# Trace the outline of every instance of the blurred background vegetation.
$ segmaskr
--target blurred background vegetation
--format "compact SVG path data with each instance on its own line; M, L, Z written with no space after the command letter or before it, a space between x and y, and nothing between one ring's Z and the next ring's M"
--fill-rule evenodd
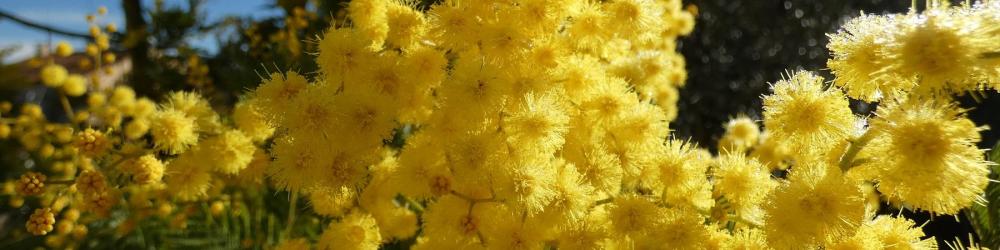
M269 10L267 16L233 15L211 19L206 17L214 11L203 0L160 1L123 0L106 2L121 15L118 32L112 35L112 51L131 62L132 70L122 77L142 95L157 99L172 90L197 90L209 97L221 113L237 101L241 93L259 84L262 75L277 71L315 72L317 68L308 53L316 50L314 40L331 22L343 19L346 0L321 1L307 0L272 0L254 7ZM827 33L834 32L845 21L862 13L901 13L909 9L910 1L886 0L685 0L686 4L697 7L698 13L694 34L680 40L678 48L687 59L688 81L680 94L679 115L672 125L676 137L688 139L714 151L716 139L723 133L722 124L741 113L755 119L761 119L761 96L768 92L769 84L791 70L802 69L818 71L829 77L825 64L830 55L826 49ZM14 61L2 60L16 50L12 47L0 48L0 99L48 104L43 106L50 120L64 119L53 95L47 98L36 77L24 72L37 72L37 63L30 59ZM978 207L978 214L933 218L924 213L901 212L921 224L928 221L924 231L938 238L943 247L945 240L970 237L974 227L997 227L998 207ZM960 98L963 107L977 107L968 113L977 124L1000 129L1000 94L989 92ZM0 5L0 23L14 23L31 27L56 39L86 40L85 30L67 30L45 26L45 20L27 20ZM0 145L0 162L5 170L24 155L12 154L9 145ZM996 130L983 131L980 148L991 148L1000 137ZM27 210L4 208L2 213L12 218L26 218ZM855 101L852 106L858 114L869 114L872 105ZM0 228L23 225L23 220L9 219ZM213 37L210 43L193 43L190 37ZM1000 199L997 183L991 183L993 200ZM245 2L215 0L229 4L250 4ZM435 0L423 0L419 6L428 6ZM6 171L1 174L11 178L18 174ZM884 206L882 213L898 213ZM995 237L983 243L999 244ZM71 100L82 104L84 99ZM977 223L969 223L970 216Z

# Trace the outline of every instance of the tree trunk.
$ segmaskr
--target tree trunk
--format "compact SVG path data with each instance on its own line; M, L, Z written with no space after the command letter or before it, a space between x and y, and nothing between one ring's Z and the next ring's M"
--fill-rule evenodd
M147 25L142 13L142 9L140 0L123 0L122 4L125 15L126 29L124 44L127 49L132 61L132 69L130 77L127 84L131 86L139 96L145 96L154 99L160 98L156 93L159 86L150 75L149 68L150 63L149 52L150 44L148 38Z

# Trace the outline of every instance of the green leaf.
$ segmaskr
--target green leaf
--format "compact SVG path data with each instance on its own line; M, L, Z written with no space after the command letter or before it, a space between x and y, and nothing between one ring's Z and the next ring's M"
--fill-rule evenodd
M981 246L993 249L1000 249L1000 183L996 183L1000 176L1000 146L999 141L990 152L988 158L993 164L989 166L991 171L989 177L991 181L984 192L985 204L977 204L970 207L967 214L975 230L981 241Z

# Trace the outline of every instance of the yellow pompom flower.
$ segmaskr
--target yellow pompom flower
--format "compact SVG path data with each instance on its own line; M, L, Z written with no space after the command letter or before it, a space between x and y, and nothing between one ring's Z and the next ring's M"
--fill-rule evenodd
M539 217L544 219L552 219L545 223L555 225L566 223L571 223L585 218L588 211L595 199L594 189L582 179L580 174L574 166L570 163L561 163L552 189L555 194L550 203L544 210Z
M712 232L708 225L704 223L705 219L693 211L681 209L665 209L662 216L662 221L652 228L649 234L639 237L635 240L637 249L707 249L707 245L711 243Z
M237 182L241 185L259 185L263 184L264 178L266 176L266 172L272 161L271 157L261 148L257 148L254 153L253 159L249 165L236 176Z
M102 132L89 128L78 133L74 140L74 146L84 155L91 157L103 157L112 146L112 143Z
M550 155L564 143L563 135L567 132L569 119L560 98L553 94L541 94L529 93L524 96L524 100L513 110L511 110L509 116L504 117L502 128L508 136L507 142L512 145L522 145L525 147L517 147L518 151L523 151L531 154Z
M258 87L253 92L254 97L262 111L271 119L281 117L277 115L290 110L291 102L288 100L293 100L297 94L308 86L308 81L301 75L295 72L290 71L286 74L278 73L273 73ZM280 120L275 120L272 122L280 122Z
M853 130L855 119L849 107L847 98L836 88L823 88L823 78L810 72L801 71L795 73L788 79L779 81L772 85L773 94L763 97L764 111L764 124L770 135L775 139L787 142L789 147L808 149L823 148L847 138Z
M622 172L620 160L617 156L613 155L600 145L576 145L582 143L567 143L567 145L563 150L563 157L569 162L574 164L576 169L580 174L582 180L599 191L610 194L615 193L621 188Z
M133 106L129 111L128 114L134 118L146 118L151 115L156 111L156 103L151 100L147 98L143 97L138 99Z
M327 126L332 126L334 134L343 145L349 145L355 149L368 149L375 148L381 145L383 140L389 139L392 135L393 128L397 126L395 119L398 110L386 96L363 92L348 92L336 97L333 104L334 112L330 114L334 117L336 122Z
M422 216L423 226L423 231L422 235L433 242L456 242L451 245L457 246L468 247L481 244L481 240L478 236L486 225L492 210L496 209L489 203L482 203L474 204L453 195L446 195L438 199L430 205Z
M406 1L391 1L388 6L386 12L386 24L388 28L386 39L387 46L406 49L414 47L422 40L428 29L428 25L423 13L415 9L415 2L409 2L414 4L406 4Z
M12 129L11 128L8 124L0 124L0 139L5 139L9 137L11 133Z
M275 159L272 167L267 168L268 174L275 183L275 186L284 190L300 190L314 186L314 183L318 177L314 175L315 169L320 167L325 159L329 157L325 152L304 143L299 143L295 138L287 137L282 137L276 138L271 152Z
M108 189L108 187L105 176L100 172L93 170L85 170L76 178L75 185L78 190L86 196L93 196L94 194L98 194Z
M375 220L371 215L361 212L354 212L344 217L338 222L334 222L329 225L320 237L317 245L317 249L326 250L340 249L365 250L373 250L378 249L382 239Z
M153 138L153 141L157 149L166 151L171 154L175 154L183 152L192 145L198 142L197 125L194 118L188 116L183 112L171 109L156 111L150 118L150 132Z
M112 106L122 109L126 110L131 108L134 103L136 99L136 95L135 91L131 88L127 86L118 86L113 89L109 98L108 99L108 103Z
M789 147L785 146L782 142L773 138L767 133L763 133L760 137L760 142L752 149L750 156L755 158L760 162L769 167L770 170L778 169L785 170L788 166L788 161L793 157Z
M769 246L763 230L754 228L742 228L733 231L731 236L725 243L724 249L734 249L757 250L767 250L774 249Z
M611 26L617 27L618 33L617 35L632 38L646 32L656 34L664 27L662 18L661 17L663 9L658 6L660 3L649 0L617 0L605 3L603 7L607 12L608 17L606 21Z
M388 240L398 240L411 238L420 230L419 218L417 214L407 208L401 207L380 206L373 214L379 226L380 233L383 237L383 241Z
M65 41L61 41L57 43L55 51L56 55L60 56L61 57L66 57L70 56L73 52L73 48L72 45Z
M150 128L150 124L148 120L144 119L136 119L131 121L125 126L124 130L124 134L126 138L133 140L139 139L147 134Z
M355 205L354 203L358 196L357 191L348 187L341 187L339 188L316 188L309 191L308 199L313 209L317 214L330 217L335 217L342 216L346 213Z
M16 183L15 187L16 193L27 196L38 195L44 193L46 175L36 172L27 172L20 177Z
M495 224L491 224L484 228L483 234L486 238L487 245L487 249L540 249L544 247L544 235L542 230L546 225L534 225L525 220L520 216L514 213L509 213L505 214L500 214L498 218L494 218Z
M81 96L86 93L87 89L87 82L86 78L81 75L77 74L70 74L66 79L64 83L61 88L64 93L68 96L75 97Z
M263 141L271 137L275 130L274 126L272 125L264 115L258 106L259 104L253 100L237 103L233 111L232 117L237 128L255 141Z
M115 189L106 189L96 193L85 195L83 207L88 211L102 217L108 217L113 207L118 204L121 198L121 192Z
M168 163L166 169L166 174L165 178L166 190L179 200L186 201L191 201L200 199L205 197L211 185L212 180L211 175L206 166L202 165L203 160L192 151L181 155Z
M577 46L585 48L595 48L601 46L609 38L614 34L612 33L614 29L608 28L608 23L609 19L608 14L601 9L601 3L597 2L584 2L577 12L572 18L572 22L569 25L567 32L572 39L577 40Z
M52 209L48 208L37 208L31 215L28 220L26 224L27 231L34 235L38 236L42 235L46 235L54 229L54 225L56 221Z
M248 137L238 130L227 130L216 136L207 139L199 145L201 151L199 153L206 154L205 158L210 161L208 162L216 171L227 174L233 175L246 168L253 158L253 154L256 149L252 141Z
M798 161L798 165L816 165L792 172L788 182L782 185L773 193L764 209L766 214L764 227L769 244L776 248L789 248L794 249L820 246L829 240L850 236L864 219L866 210L862 192L858 185L845 179L835 166L825 166L825 162L819 161L815 163Z
M769 193L777 186L777 182L771 180L769 170L753 158L747 158L741 153L726 153L719 156L716 168L713 168L714 192L717 197L724 197L735 210L736 215L746 220L757 222L761 219L762 212L761 207Z
M917 81L914 91L921 95L959 93L979 89L979 77L983 75L984 68L978 67L979 58L982 53L986 52L988 43L976 39L974 25L968 24L962 14L939 10L930 10L921 14L912 13L901 17L890 33L886 51L887 58L890 63L887 69L912 81Z
M556 178L556 172L552 162L548 162L548 158L543 160L529 160L518 162L512 162L498 171L493 180L497 187L495 191L497 197L507 200L513 210L520 212L524 212L529 215L535 215L543 211L546 207L555 197L554 183Z
M148 154L127 161L123 163L122 168L125 172L130 174L134 183L142 185L160 182L165 170L164 164L153 155Z
M884 55L886 47L884 40L888 33L885 28L894 24L892 16L876 15L863 15L847 22L838 33L830 34L830 42L827 47L831 50L832 56L827 65L836 76L833 83L845 90L847 95L853 98L869 102L881 100L883 98L894 98L912 87L912 82L893 75L885 70L891 62Z
M371 46L375 48L381 47L389 32L389 26L387 20L387 11L391 1L383 0L356 0L349 3L347 7L348 13L354 27L363 35L365 39L371 42Z
M470 4L462 4L457 0L446 0L433 5L428 12L429 34L435 42L448 48L453 48L459 50L464 50L474 42L469 38L477 32L477 27L481 26L480 22L477 17L468 14L470 8Z
M557 236L556 241L558 249L578 250L591 249L600 249L604 247L609 235L606 229L608 220L599 209L604 207L600 207L589 213L588 217L584 219L576 221L565 229Z
M871 156L871 166L876 167L878 190L892 202L900 202L922 210L945 214L954 214L980 200L989 179L990 170L982 152L975 144L980 140L979 130L973 122L964 116L959 108L947 103L914 99L907 101L897 101L880 108L877 113L878 118L872 121L871 128L876 136L865 151Z
M648 168L640 170L640 178L652 178L651 185L658 188L663 200L667 203L677 206L684 206L702 209L707 209L713 205L712 192L712 187L705 175L711 163L711 159L700 156L697 152L695 147L678 140L669 140L664 147L660 147L645 159L639 160L644 164L649 164Z
M453 175L446 162L445 156L434 140L422 135L415 135L409 139L399 157L399 163L400 167L392 178L400 188L401 193L409 197L418 198L433 197L447 194L452 191ZM462 164L467 168L473 164Z
M649 233L656 226L662 221L662 208L656 207L658 206L649 199L639 196L630 195L617 197L609 204L608 215L611 224L609 229L614 235L635 237Z
M351 29L342 28L338 29L331 25L330 31L328 29L318 44L319 53L316 58L316 62L320 69L328 84L332 84L336 86L342 85L342 81L352 72L361 72L368 64L366 63L374 57L374 53L369 49L369 45L358 31ZM289 82L295 81L291 72L288 76ZM275 77L272 74L272 82Z
M107 102L107 97L104 93L96 92L91 92L87 97L87 105L90 107L94 108L104 106Z
M43 84L49 87L56 88L62 86L68 75L68 71L63 66L56 64L49 64L42 68L40 74L40 78Z
M756 122L745 116L741 116L731 120L724 125L725 129L725 133L719 141L719 147L720 151L731 152L741 152L755 146L759 141L760 131Z
M176 110L184 113L187 117L191 117L195 119L197 124L197 131L214 131L219 125L220 127L218 114L214 111L207 100L203 98L200 94L192 92L172 92L167 97L166 104L161 107L162 109L171 110Z
M96 57L100 52L100 48L95 44L91 43L88 43L85 49L85 50L88 55Z
M302 133L307 135L320 136L324 138L329 138L333 135L329 134L338 131L333 128L344 121L337 120L337 109L342 107L334 100L339 100L344 98L330 98L331 89L324 86L316 85L310 85L297 94L294 99L283 101L291 103L289 110L282 110L282 122L278 124L283 128L287 128L291 133L295 134ZM305 139L310 137L296 137Z
M875 239L877 247L879 245L889 249L938 249L934 237L925 238L924 232L914 221L904 218L881 215L861 226L855 237L860 238L870 238Z

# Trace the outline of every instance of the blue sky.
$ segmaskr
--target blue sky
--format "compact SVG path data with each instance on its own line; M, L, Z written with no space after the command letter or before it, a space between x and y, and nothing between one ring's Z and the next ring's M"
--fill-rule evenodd
M95 13L99 6L104 6L108 8L108 14L98 19L100 23L114 22L120 29L124 29L124 18L120 1L114 0L0 0L0 9L35 22L81 33L86 33L88 26L84 17L89 13ZM29 57L34 54L36 44L49 42L50 34L39 30L29 28L9 20L0 19L0 48L16 45L20 45L20 49L13 56L3 59L7 62L17 61ZM268 17L282 14L280 10L266 7L274 0L207 0L204 4L201 11L206 14L209 21L218 20L226 16L235 15L257 17ZM62 40L66 40L72 43L76 49L81 50L86 42L79 39L63 37L52 33L51 38L52 43ZM197 46L213 51L214 42L210 36L203 38L193 38L192 43ZM166 6L187 6L187 0L164 0ZM154 0L142 0L144 8L152 8Z

